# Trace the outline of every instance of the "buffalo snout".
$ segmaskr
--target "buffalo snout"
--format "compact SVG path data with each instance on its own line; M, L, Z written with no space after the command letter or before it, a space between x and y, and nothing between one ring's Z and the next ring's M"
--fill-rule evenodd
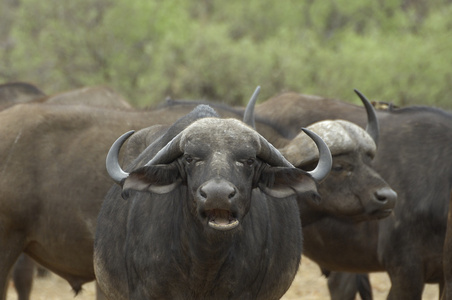
M368 212L373 215L374 215L378 218L383 218L389 215L394 207L397 199L397 193L392 189L388 187L384 187L379 189L375 191L373 196L371 205L369 205Z
M381 188L375 192L375 196L376 200L382 203L386 203L389 205L395 206L394 205L397 198L397 193L393 190L390 188Z
M198 190L198 196L200 200L204 201L207 209L207 206L222 207L228 209L230 205L231 200L237 195L237 190L235 186L229 182L224 180L219 179L215 179L207 182L201 186Z
M223 230L223 231L232 229L238 226L239 222L237 218L237 209L234 201L238 198L238 190L233 184L228 181L221 179L213 179L208 181L199 187L196 193L196 196L198 204L198 213L200 214L201 218L206 220L208 226L214 229Z

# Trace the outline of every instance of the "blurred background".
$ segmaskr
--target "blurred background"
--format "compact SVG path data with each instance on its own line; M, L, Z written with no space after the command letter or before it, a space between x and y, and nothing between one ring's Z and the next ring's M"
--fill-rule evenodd
M233 105L241 105L248 100L257 85L262 85L260 101L285 91L292 91L351 101L359 101L352 91L356 88L373 100L392 102L400 106L420 104L452 108L452 17L452 0L386 0L364 1L357 0L295 1L256 0L238 1L203 0L194 1L182 0L165 1L161 0L83 0L71 1L49 0L0 0L0 83L20 80L35 84L47 94L93 85L108 85L124 96L135 106L149 106L166 98L221 101Z
M166 98L220 101L234 105L245 105L257 85L262 85L260 102L287 90L355 102L359 100L352 91L356 87L372 100L392 102L400 106L420 104L452 109L452 0L377 0L371 1L351 0L295 1L253 0L241 1L199 0L195 1L183 0L82 0L72 1L50 0L0 0L0 83L19 81L33 83L48 95L87 86L108 85L121 94L137 107L151 106ZM327 299L326 285L317 266L303 257L302 273L284 299ZM43 278L35 284L35 291L42 287L41 298L34 294L35 299L73 299L69 285L60 279L57 283ZM375 299L384 299L390 285L385 273L372 274ZM92 282L77 299L93 299L94 287ZM437 287L432 287L423 299L438 299ZM15 299L12 283L7 299ZM50 291L55 291L55 296L50 297Z

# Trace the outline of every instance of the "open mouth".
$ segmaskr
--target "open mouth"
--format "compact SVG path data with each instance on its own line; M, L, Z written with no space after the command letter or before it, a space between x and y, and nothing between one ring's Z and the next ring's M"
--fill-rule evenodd
M237 219L231 212L227 210L218 209L214 209L206 212L208 221L208 226L214 229L224 231L230 230L235 228L239 225L239 221Z

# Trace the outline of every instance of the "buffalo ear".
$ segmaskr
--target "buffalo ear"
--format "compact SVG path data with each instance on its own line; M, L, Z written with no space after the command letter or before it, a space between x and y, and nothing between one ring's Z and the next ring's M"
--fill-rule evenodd
M138 191L147 191L152 193L161 194L169 193L179 186L182 182L182 179L179 173L179 169L173 164L168 165L154 165L142 167L131 172L124 182L123 187L123 198L126 198L131 190Z
M296 168L276 167L266 168L262 173L258 184L259 188L265 193L273 197L282 198L293 195L302 196L311 196L317 201L320 197L317 192L317 186L315 180L304 171Z

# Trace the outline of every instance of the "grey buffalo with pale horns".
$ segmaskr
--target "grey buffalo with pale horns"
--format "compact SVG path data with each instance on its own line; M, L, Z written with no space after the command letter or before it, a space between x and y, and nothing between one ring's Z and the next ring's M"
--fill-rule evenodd
M96 277L103 291L112 299L194 299L207 298L230 299L278 299L287 291L298 269L302 252L302 233L297 198L318 200L317 183L325 178L331 168L331 154L322 140L315 134L305 129L319 147L320 159L318 166L310 173L294 167L270 143L252 128L237 119L221 119L209 106L201 105L170 127L143 151L125 172L119 167L118 156L121 146L131 133L124 134L112 145L107 158L107 170L116 183L109 192L99 213L94 250L94 262Z

